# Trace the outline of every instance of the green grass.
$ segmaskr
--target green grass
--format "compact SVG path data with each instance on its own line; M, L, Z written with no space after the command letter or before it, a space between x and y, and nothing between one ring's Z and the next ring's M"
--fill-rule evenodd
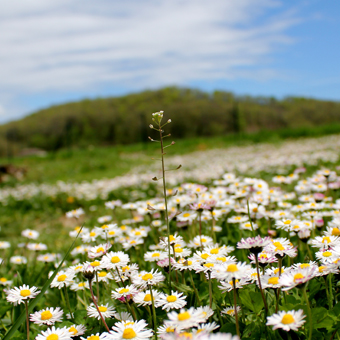
M126 173L134 167L141 165L151 164L153 162L151 158L159 156L159 144L153 142L147 141L144 143L116 146L106 146L96 147L92 146L82 149L61 150L55 153L50 153L45 157L38 157L34 156L26 157L17 157L10 159L0 159L0 164L10 163L27 168L27 174L22 183L34 182L37 183L54 183L58 180L76 182L104 178L112 178ZM176 155L216 148L225 148L230 146L251 144L256 143L279 143L288 138L313 137L331 134L340 133L340 124L335 124L309 128L283 129L275 131L262 131L255 133L232 134L224 136L215 137L193 138L180 140L176 140L176 144L171 147L166 149L167 154L172 155ZM10 179L9 182L2 184L2 186L14 185L18 183L15 179ZM151 130L150 132L153 138L157 138ZM168 142L172 141L170 136Z

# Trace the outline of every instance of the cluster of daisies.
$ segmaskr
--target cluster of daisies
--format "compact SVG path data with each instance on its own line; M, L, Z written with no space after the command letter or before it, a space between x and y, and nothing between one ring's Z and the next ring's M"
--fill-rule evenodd
M340 271L340 201L335 198L340 185L340 179L336 173L328 169L319 170L310 177L303 178L305 169L301 167L288 176L274 176L273 181L277 186L270 187L266 181L258 178L242 178L233 173L226 173L209 186L195 183L186 183L168 190L168 212L172 234L167 233L164 200L160 198L124 203L119 200L104 202L110 214L98 217L96 226L76 227L68 235L81 241L71 252L72 259L56 273L50 272L48 277L54 276L49 288L58 290L66 297L60 305L35 311L29 315L29 321L41 327L36 340L65 340L77 336L88 340L115 339L147 339L158 336L167 340L183 338L212 339L217 336L224 339L236 339L240 336L239 317L246 325L254 321L253 317L241 303L239 292L248 287L261 293L263 301L263 321L274 330L297 331L302 329L310 338L314 328L306 329L305 324L308 317L302 310L280 310L289 291L296 288L304 297L308 290L308 282L314 279L325 285L327 296L327 306L330 310L336 300L334 275ZM46 244L31 242L39 237L39 232L27 229L21 234L28 241L19 244L19 249L28 249L37 262L52 263L57 267L61 259L60 254L49 253ZM0 277L8 303L25 305L39 294L39 287L24 285L12 288L13 277ZM98 320L102 331L93 335L90 323L78 324L74 322L77 309L85 309L88 319ZM235 323L238 337L217 332L224 323ZM14 269L18 265L27 265L28 259L24 256L14 255L8 259ZM76 222L86 211L81 208L68 212L67 216ZM219 299L211 292L214 284L226 298ZM77 306L69 304L68 293L77 297ZM0 250L11 248L8 242L0 241ZM114 217L118 211L127 218L118 221ZM206 285L209 296L200 292L201 284ZM66 321L73 324L57 328L58 324ZM268 305L276 297L276 305ZM287 191L289 185L295 190Z

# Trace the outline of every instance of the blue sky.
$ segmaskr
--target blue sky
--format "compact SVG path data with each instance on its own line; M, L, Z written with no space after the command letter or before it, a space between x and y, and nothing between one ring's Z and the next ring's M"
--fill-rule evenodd
M32 0L28 1L13 0L0 2L0 123L16 119L50 105L87 98L113 96L172 85L193 87L208 91L225 90L241 95L245 94L281 97L290 96L301 96L325 99L340 100L340 1L246 0L136 0Z

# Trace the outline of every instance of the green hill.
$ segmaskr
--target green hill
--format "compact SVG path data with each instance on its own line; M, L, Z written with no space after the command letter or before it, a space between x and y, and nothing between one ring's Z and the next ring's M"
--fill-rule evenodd
M19 120L0 126L0 139L8 143L1 143L0 154L4 155L9 144L14 151L24 147L35 147L52 150L73 146L83 147L90 145L113 145L146 142L148 135L152 133L148 127L151 122L151 113L160 110L164 110L166 118L172 118L172 123L169 127L173 136L179 138L250 133L272 130L282 130L289 131L298 128L307 128L324 126L333 126L333 131L340 123L340 102L325 101L312 99L288 97L282 100L265 97L237 96L229 92L217 91L213 93L207 93L197 90L171 87L153 91L147 91L115 98L101 98L58 105L39 111Z

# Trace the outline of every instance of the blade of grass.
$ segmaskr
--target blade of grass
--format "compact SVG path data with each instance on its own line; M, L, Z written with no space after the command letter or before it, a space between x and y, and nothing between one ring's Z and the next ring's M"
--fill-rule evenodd
M48 288L60 269L64 262L67 257L73 248L78 237L80 233L83 228L83 226L82 226L79 231L74 241L68 250L66 254L60 263L57 269L53 272L52 276L48 279L42 288L41 291L38 296L29 303L28 308L28 312L29 314L38 303L43 296L45 292ZM4 337L3 340L9 340L13 336L16 331L21 325L25 321L25 317L26 317L25 311L23 311L16 321Z

